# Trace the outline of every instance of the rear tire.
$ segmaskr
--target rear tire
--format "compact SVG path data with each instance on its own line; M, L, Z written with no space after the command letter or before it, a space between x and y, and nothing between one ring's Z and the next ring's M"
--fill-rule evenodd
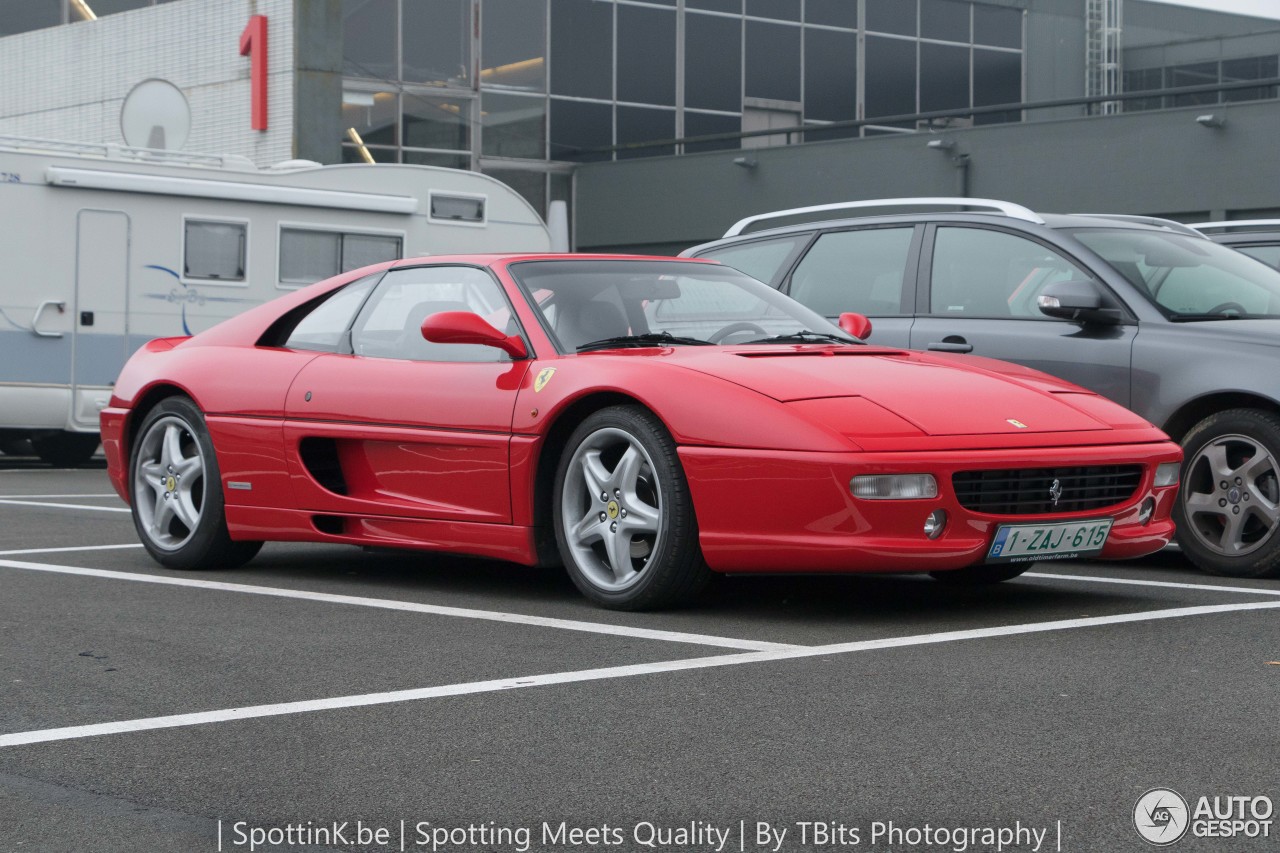
M688 486L672 437L656 416L640 406L628 405L605 408L587 417L570 436L558 466L554 491L553 518L558 547L571 580L588 599L607 608L634 611L686 604L701 590L711 575L699 548L697 523Z
M1203 570L1213 574L1241 578L1258 578L1280 576L1280 417L1254 409L1234 409L1212 414L1199 423L1183 438L1184 460L1179 494L1174 510L1178 544L1189 559Z
M56 468L72 468L82 466L90 460L101 443L99 435L92 433L59 432L33 437L30 441L33 450L40 459Z
M931 577L945 584L956 586L979 586L996 584L1018 577L1030 568L1031 563L1014 563L1010 564L980 565L971 566L955 570L930 572Z
M222 488L217 459L201 412L189 398L171 396L152 409L140 426L131 456L130 475L132 518L143 545L156 561L171 569L192 570L235 568L247 563L261 548L262 542L232 541L227 528Z

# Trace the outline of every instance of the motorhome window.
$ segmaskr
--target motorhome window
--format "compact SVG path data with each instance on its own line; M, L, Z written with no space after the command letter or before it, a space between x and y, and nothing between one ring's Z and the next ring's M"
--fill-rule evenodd
M302 315L287 336L283 346L290 349L326 352L335 352L339 350L352 319L361 306L376 281L380 278L382 274L375 274L359 280L342 288L310 306L310 311Z
M340 273L383 261L399 259L402 255L402 238L397 236L361 234L298 228L282 228L280 232L280 259L279 280L281 284L297 286L313 283Z
M430 197L430 218L444 220L480 223L485 222L485 197L451 196L432 193Z
M245 282L247 225L239 223L187 219L185 223L184 244L184 278L231 282Z

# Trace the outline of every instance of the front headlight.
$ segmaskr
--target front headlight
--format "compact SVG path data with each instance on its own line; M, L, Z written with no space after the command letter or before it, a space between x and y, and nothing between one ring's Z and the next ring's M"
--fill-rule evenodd
M931 474L907 474L903 475L862 475L853 477L850 483L850 490L854 497L872 500L903 500L935 498L938 493L936 480Z
M1181 463L1175 462L1160 463L1156 470L1154 478L1154 487L1167 487L1177 485L1179 478Z

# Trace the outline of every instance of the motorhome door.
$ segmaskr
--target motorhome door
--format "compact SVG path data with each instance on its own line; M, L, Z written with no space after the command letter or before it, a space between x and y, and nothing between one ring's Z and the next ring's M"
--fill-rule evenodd
M128 214L115 210L82 209L77 216L76 285L73 317L72 423L78 426L96 429L99 411L109 400L110 390L129 354L128 301L131 224Z

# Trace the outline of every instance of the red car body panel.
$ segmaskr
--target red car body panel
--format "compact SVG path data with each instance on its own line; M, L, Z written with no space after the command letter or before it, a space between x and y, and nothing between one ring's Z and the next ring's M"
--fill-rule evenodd
M1169 517L1176 486L1154 487L1155 466L1181 459L1180 451L1160 430L1106 400L1036 371L991 360L867 347L816 345L661 347L560 355L506 267L538 257L466 256L400 261L354 271L257 307L193 338L152 341L129 361L100 420L110 479L127 502L130 441L146 407L166 393L184 393L204 412L220 471L232 538L343 542L469 553L530 564L539 560L537 526L549 517L538 504L540 463L549 438L590 401L632 400L655 412L673 436L689 483L706 561L718 571L925 571L982 563L998 523L1109 517L1115 519L1102 556L1119 558L1151 553L1173 535ZM487 363L423 362L282 349L257 344L280 318L335 288L387 267L460 263L487 268L507 291L531 353L528 360ZM1114 464L1141 464L1143 481L1129 500L1101 511L1047 516L990 516L964 509L950 487L953 471ZM853 498L848 483L857 474L933 472L940 490L937 499L872 501ZM342 489L320 481L303 456L319 447L341 467ZM939 507L951 518L945 535L930 541L922 532L924 517ZM1155 510L1144 524L1138 509L1150 497ZM544 383L534 381L547 367L555 371Z

